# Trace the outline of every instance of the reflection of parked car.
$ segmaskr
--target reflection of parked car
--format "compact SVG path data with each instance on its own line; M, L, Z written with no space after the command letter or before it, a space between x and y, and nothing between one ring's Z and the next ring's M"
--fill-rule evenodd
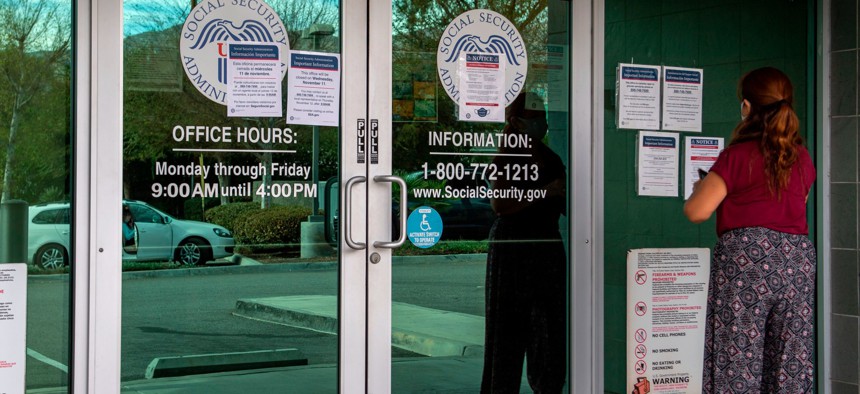
M129 207L134 218L136 229L137 251L132 253L123 249L123 260L134 261L176 261L186 265L199 265L211 260L233 255L234 241L231 233L223 227L203 222L176 219L141 201L124 200L123 204ZM28 239L28 253L33 263L44 268L59 268L69 263L70 223L70 210L69 203L50 203L31 206L29 210ZM121 231L121 223L117 223L117 231Z

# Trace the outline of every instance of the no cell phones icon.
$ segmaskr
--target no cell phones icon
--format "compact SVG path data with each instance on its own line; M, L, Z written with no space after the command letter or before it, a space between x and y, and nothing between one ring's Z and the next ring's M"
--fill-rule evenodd
M647 340L647 335L645 330L643 329L637 329L635 333L635 338L636 342L641 343L645 342L646 338Z

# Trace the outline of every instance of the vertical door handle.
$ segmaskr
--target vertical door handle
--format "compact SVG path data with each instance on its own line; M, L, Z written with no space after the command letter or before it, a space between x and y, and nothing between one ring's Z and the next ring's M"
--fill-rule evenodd
M366 249L367 247L366 243L360 243L352 240L351 229L351 215L350 208L352 201L352 189L356 183L362 183L366 182L367 178L363 176L355 176L348 180L345 185L345 198L343 211L344 239L348 246L353 249L359 250Z
M406 237L407 209L408 211L407 198L407 190L405 181L401 178L393 175L380 175L373 178L374 182L386 182L397 183L400 188L400 207L399 211L400 235L398 240L390 242L375 241L373 245L378 248L397 248L401 246L405 243Z

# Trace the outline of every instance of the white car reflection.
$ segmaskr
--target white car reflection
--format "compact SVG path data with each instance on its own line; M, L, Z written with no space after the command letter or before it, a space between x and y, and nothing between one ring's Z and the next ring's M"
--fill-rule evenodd
M175 261L185 265L202 265L208 261L232 255L235 243L232 235L226 228L208 223L174 218L141 201L126 200L122 203L130 208L135 222L137 248L123 248L123 261ZM33 205L29 209L28 238L28 255L31 263L47 269L60 268L69 264L70 224L70 207L68 202ZM117 231L121 232L121 224L117 223Z

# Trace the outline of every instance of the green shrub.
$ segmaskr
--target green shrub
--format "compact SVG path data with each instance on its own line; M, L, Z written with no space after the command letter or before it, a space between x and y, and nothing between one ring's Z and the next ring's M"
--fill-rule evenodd
M277 206L247 214L234 222L234 235L236 242L254 251L270 250L299 243L301 222L305 221L312 212L309 208L298 206Z
M217 206L206 210L205 215L205 221L222 226L235 233L238 219L242 219L255 212L260 210L260 204L257 202L242 202L238 203L231 203Z

